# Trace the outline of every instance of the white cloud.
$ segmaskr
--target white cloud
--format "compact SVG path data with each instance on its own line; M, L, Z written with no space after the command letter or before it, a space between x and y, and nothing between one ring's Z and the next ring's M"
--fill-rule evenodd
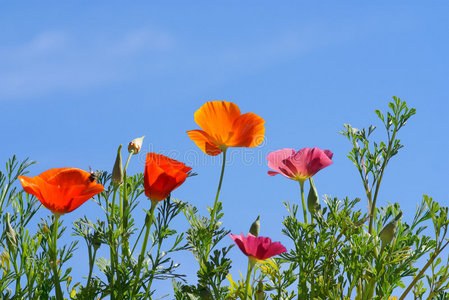
M63 91L87 88L120 80L127 75L123 71L126 67L126 61L131 60L136 56L147 53L170 50L174 44L173 38L165 33L148 30L138 30L123 35L115 40L107 40L100 43L93 40L83 40L77 39L67 33L49 31L40 33L21 45L0 48L0 63L3 67L0 71L0 100L7 100L29 98L35 95L40 95L57 91Z

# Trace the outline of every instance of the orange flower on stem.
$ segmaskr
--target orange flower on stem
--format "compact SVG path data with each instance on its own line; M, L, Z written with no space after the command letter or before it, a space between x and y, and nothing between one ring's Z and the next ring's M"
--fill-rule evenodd
M195 122L199 125L202 130L196 130L186 131L189 136L202 151L209 155L218 155L224 150L229 147L255 147L261 144L263 140L265 131L264 125L265 121L259 116L253 113L249 113L241 114L240 110L237 105L231 102L223 101L211 101L206 103L194 113Z
M154 216L154 211L158 203L168 197L170 193L182 184L189 175L192 168L187 166L183 163L160 154L152 153L147 153L144 175L144 182L145 194L151 201L151 207L149 213L147 212L145 236L142 245L141 252L138 259L137 270L135 274L136 278L135 283L132 289L130 298L132 299L134 294L137 293L139 288L137 284L139 280L143 262L145 257L146 249L150 231Z
M100 184L97 184L95 178L91 173L75 168L55 168L42 173L38 176L32 177L18 176L25 191L30 194L35 195L42 204L54 213L53 229L51 241L49 248L50 264L53 271L56 296L57 299L63 299L63 293L60 285L57 255L58 222L60 215L73 211L93 196L103 191L104 187Z
M196 130L186 131L189 137L204 153L214 156L223 152L223 163L215 200L211 214L210 229L212 230L215 226L218 200L222 184L226 160L226 151L228 147L255 147L261 144L264 138L265 128L264 124L265 122L261 117L253 113L249 113L241 114L239 107L235 103L224 101L211 101L206 103L195 112L194 116L195 122L199 125L202 130ZM207 245L205 259L207 260L210 250L210 245ZM203 266L205 262L199 262Z
M73 211L89 199L104 190L101 184L96 183L91 173L75 168L55 168L44 172L37 176L33 177L19 176L22 186L26 192L35 196L46 208L59 215Z
M144 175L144 180L145 194L152 201L158 202L167 198L171 192L180 186L186 179L189 175L189 173L193 168L188 167L183 163L160 154L152 153L147 153Z

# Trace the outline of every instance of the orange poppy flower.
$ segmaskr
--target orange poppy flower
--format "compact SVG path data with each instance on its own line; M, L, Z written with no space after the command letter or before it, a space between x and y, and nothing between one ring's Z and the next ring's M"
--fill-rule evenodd
M189 173L192 168L187 166L183 163L160 154L152 153L147 153L144 175L144 180L145 194L151 200L157 202L161 201L167 198L171 192L180 186L186 179L189 175Z
M59 215L73 211L86 201L105 189L101 184L96 183L94 178L91 173L75 168L55 168L44 172L37 176L33 177L19 176L22 186L26 192L35 196L46 208Z
M249 113L241 114L240 110L237 105L231 102L221 101L211 101L206 103L194 113L195 122L199 125L202 130L196 130L186 131L189 136L202 151L209 155L218 155L224 150L229 147L254 147L260 145L263 140L265 131L264 120L259 116L253 113Z

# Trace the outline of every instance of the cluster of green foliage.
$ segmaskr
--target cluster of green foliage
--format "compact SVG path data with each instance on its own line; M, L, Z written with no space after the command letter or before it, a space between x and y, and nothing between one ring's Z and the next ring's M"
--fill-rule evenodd
M345 124L342 133L352 145L348 158L354 163L362 181L368 205L366 212L359 208L361 199L322 197L323 205L309 209L312 222L302 222L298 214L299 205L285 202L287 213L282 222L284 235L292 241L293 248L278 257L258 263L247 290L243 276L235 282L230 273L232 263L228 255L233 245L223 239L231 232L222 225L223 205L218 199L222 177L213 206L208 208L208 216L201 216L197 208L185 202L169 198L156 208L153 221L148 219L153 212L137 213L136 208L144 191L142 173L126 177L126 165L123 183L115 184L107 172L98 172L97 179L106 189L93 199L105 214L96 220L83 217L73 222L71 233L75 238L71 244L59 246L54 254L51 246L60 236L68 234L63 222L50 217L39 221L37 230L30 230L29 225L41 207L36 198L25 193L17 185L18 176L27 173L27 168L34 163L26 159L20 163L15 156L8 160L5 171L0 171L0 224L2 231L0 238L0 252L1 258L0 299L42 299L57 298L55 290L59 283L64 283L63 297L73 299L153 299L156 291L154 282L158 280L172 280L174 292L167 291L166 296L181 300L206 299L354 299L358 300L379 299L404 299L407 295L416 299L449 299L449 260L443 261L442 254L449 242L447 236L449 227L448 208L441 206L429 196L424 196L410 224L401 220L402 210L397 202L380 208L376 205L384 173L390 160L403 147L398 138L398 132L415 113L415 109L409 109L404 101L394 97L386 113L375 110L386 131L386 141L376 142L371 139L375 126L360 130ZM81 281L73 282L70 263L77 250L78 240L85 240L88 252L87 276ZM187 283L185 274L180 274L173 253L192 253L198 264L197 279ZM172 220L183 217L187 219L189 226L185 233L173 228ZM148 245L142 245L142 234L148 223L152 222ZM98 257L100 247L107 248L108 257ZM143 218L143 228L137 228L135 217ZM139 244L143 247L143 257L137 251ZM58 276L53 276L54 267ZM310 181L311 190L315 185Z

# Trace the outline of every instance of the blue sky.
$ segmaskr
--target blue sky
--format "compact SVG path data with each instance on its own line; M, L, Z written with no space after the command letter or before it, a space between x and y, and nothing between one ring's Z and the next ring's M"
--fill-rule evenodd
M0 11L0 70L1 140L0 157L2 161L15 154L38 161L30 170L33 176L53 167L73 167L111 170L117 146L146 134L142 154L131 161L129 172L143 172L145 152L153 151L169 155L190 165L199 175L190 179L174 193L175 197L196 204L204 214L206 205L212 205L219 174L219 160L204 155L189 139L184 131L198 128L193 119L194 112L207 100L226 100L235 102L243 112L253 112L266 119L266 139L262 146L254 149L231 149L221 196L224 206L224 225L235 233L245 232L255 217L260 213L262 225L261 234L289 245L281 231L281 219L286 213L281 201L299 201L299 185L282 177L267 177L266 153L282 148L320 147L334 152L334 164L317 174L315 181L321 195L363 197L363 190L356 170L346 156L350 145L338 132L344 122L359 127L379 125L373 109L385 110L393 95L399 96L418 111L399 135L406 147L392 160L385 176L378 203L399 202L405 211L405 220L410 220L422 194L428 194L442 203L447 203L448 130L447 115L448 107L449 44L447 32L449 3L441 1L423 2L398 1L393 4L383 1L370 2L294 1L273 2L269 1L135 1L131 2L103 1L81 5L79 1L29 3L25 5L3 0ZM87 203L64 219L66 223L85 214L95 219L99 209L92 203ZM236 247L230 253L235 262L234 274L246 270L246 262ZM183 264L184 271L191 276L196 268L193 258ZM180 215L177 225L181 230L187 225ZM167 283L156 283L164 290L170 291Z

